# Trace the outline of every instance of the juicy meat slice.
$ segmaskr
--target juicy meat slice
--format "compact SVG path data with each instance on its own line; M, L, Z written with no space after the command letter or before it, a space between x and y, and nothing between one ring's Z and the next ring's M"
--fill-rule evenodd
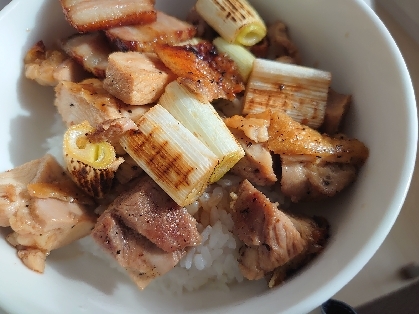
M7 237L8 242L17 248L19 256L24 264L34 271L43 272L45 265L45 259L51 250L56 249L87 235L95 224L96 216L92 214L95 202L81 191L67 175L64 170L51 155L45 155L44 157L27 163L21 166L0 174L0 189L2 193L0 201L0 210L2 221L2 226L11 226L12 232Z
M354 165L342 163L324 163L319 160L315 162L308 162L300 160L291 156L281 156L282 164L281 190L284 195L290 198L292 202L298 202L304 200L317 200L333 196L351 184L356 178L358 170Z
M169 252L164 251L151 242L147 238L126 226L123 222L110 211L105 211L100 217L91 234L93 238L100 247L114 258L127 272L140 289L144 289L154 278L164 274L173 268L180 260L186 251L180 250Z
M157 17L155 21L146 25L134 25L110 28L105 32L106 36L110 39L112 43L122 51L154 52L154 44L164 44L162 43L173 45L190 39L194 37L196 33L195 27L188 23L166 14L160 11L157 11Z
M174 46L164 45L157 45L154 50L166 66L179 76L178 82L186 86L200 98L204 102L210 102L215 99L222 98L233 100L236 94L244 90L244 84L235 63L224 54L218 54L217 50L211 43L203 41L195 45Z
M107 209L116 217L122 221L130 228L143 235L160 248L168 252L173 252L177 250L181 250L189 246L193 246L198 245L201 241L201 237L197 229L196 220L189 214L185 208L178 205L148 176L144 176L131 183L129 189L114 200Z
M66 56L63 52L56 50L47 50L43 42L39 41L32 47L29 50L26 54L24 59L25 69L25 76L29 79L35 80L38 84L46 86L56 86L61 81L70 81L74 82L79 81L87 76L87 74L80 65Z
M93 143L97 143L106 141L111 143L118 142L121 136L127 132L131 130L137 130L138 126L131 119L124 117L120 118L106 120L98 125L96 127L92 133L87 134L87 139Z
M60 0L65 17L70 24L79 32L88 32L107 29L118 26L127 25L152 23L156 18L156 12L154 9L154 0Z
M321 131L330 135L333 135L339 132L343 119L350 105L352 99L351 95L347 95L338 93L332 89L329 89L327 104L325 112L324 122L320 128Z
M230 170L233 173L243 178L248 180L253 184L263 186L273 185L278 179L274 171L272 156L269 150L261 143L257 143L251 140L240 131L236 129L229 129L243 148L245 152L245 156L236 163Z
M84 69L92 73L97 77L104 78L106 74L106 69L108 65L108 56L112 53L112 49L103 33L99 32L92 32L94 33L76 34L71 36L61 41L61 46L66 53L73 59L81 65L82 65Z
M150 108L146 106L131 106L124 103L107 92L103 87L103 82L95 78L85 80L79 83L67 82L61 82L55 87L56 97L54 103L63 120L67 126L81 123L87 120L93 128L105 121L124 117L129 118L135 121L145 113Z
M157 101L163 93L167 84L177 78L159 59L154 53L124 52L117 52L109 55L109 63L106 72L106 78L104 81L104 88L116 97L128 104L135 105L146 105Z
M290 218L283 212L278 209L278 204L272 202L262 193L252 186L249 181L245 180L240 185L237 193L237 197L232 205L232 218L234 222L233 233L245 244L239 250L239 265L242 272L245 277L252 280L259 279L276 268L285 264L303 251L305 245L305 241Z
M277 21L268 27L268 35L269 42L271 46L270 49L271 49L275 59L280 58L278 57L286 56L290 57L294 60L296 64L301 64L301 57L297 47L290 38L288 31L288 27L284 23Z
M268 129L270 121L269 119L256 118L247 116L245 117L238 115L231 116L233 117L223 119L225 123L229 128L237 129L243 131L246 136L253 141L257 143L267 141L269 138Z

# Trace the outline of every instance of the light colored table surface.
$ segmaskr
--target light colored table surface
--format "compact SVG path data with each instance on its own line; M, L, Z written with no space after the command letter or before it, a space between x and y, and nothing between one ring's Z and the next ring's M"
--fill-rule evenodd
M419 261L419 229L417 225L419 221L419 212L418 208L419 200L419 181L419 165L415 172L410 190L400 215L386 240L374 256L355 278L339 292L334 297L355 306L359 305L402 287L412 282L410 281L402 280L398 274L399 269L406 264L412 261ZM403 55L408 66L417 95L419 95L419 44L413 40L401 26L393 19L391 15L378 5L374 5L374 1L364 0L368 3L373 5L378 15L386 25L399 47ZM8 0L0 0L0 10L10 1ZM0 308L0 314L4 313Z

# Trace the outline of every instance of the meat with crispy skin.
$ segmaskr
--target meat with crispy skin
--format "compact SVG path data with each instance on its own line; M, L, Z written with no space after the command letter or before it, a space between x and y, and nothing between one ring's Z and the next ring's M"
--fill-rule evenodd
M65 82L61 82L55 87L56 97L54 103L67 126L80 123L87 120L91 126L95 127L99 124L105 121L124 117L129 118L135 121L145 113L150 108L146 106L131 106L124 103L110 94L103 88L103 82L96 78L85 80L79 83Z
M119 50L124 51L153 52L155 44L162 44L164 43L172 45L188 40L194 37L196 33L195 27L187 22L178 19L158 10L156 21L146 25L135 25L116 27L107 30L105 33L110 40Z
M107 210L124 223L128 227L143 235L160 248L167 252L171 252L184 249L185 247L198 245L201 241L200 233L197 230L196 221L187 211L186 209L178 205L148 176L142 176L132 182L127 190L115 199L110 205Z
M268 198L251 185L250 181L244 180L240 185L237 193L237 197L232 205L232 218L234 222L233 232L244 244L239 250L239 266L242 273L247 279L254 280L262 278L268 273L272 271L276 268L285 264L304 250L306 242L292 221L285 213L278 209L278 204L270 202Z
M51 251L87 235L95 224L96 216L92 214L95 202L81 191L67 175L64 170L51 155L46 155L42 158L37 159L0 174L0 214L2 226L10 226L12 231L7 237L8 242L17 248L18 255L26 266L35 271L43 273L45 265L45 258Z
M108 58L112 51L111 47L103 33L99 32L94 32L90 33L73 35L65 39L61 40L61 47L70 57L83 66L83 68L92 73L97 77L104 78L106 74L106 69L108 65Z
M231 100L235 98L236 94L244 90L244 84L235 64L233 61L223 54L219 54L214 46L210 42L203 41L195 45L174 46L166 45L157 45L154 50L166 66L180 77L176 80L181 84L187 86L190 90L196 94L198 98L204 102L210 102L215 99L224 98Z
M130 277L137 285L140 289L144 289L153 279L164 274L173 268L179 261L186 251L180 250L171 252L167 252L159 248L144 236L126 226L114 212L110 211L106 211L100 217L96 225L91 234L96 243L108 254L110 254L127 272Z
M154 0L60 0L64 14L68 22L79 32L88 32L107 29L117 26L139 24L146 24L155 21L156 17L156 12L154 9Z

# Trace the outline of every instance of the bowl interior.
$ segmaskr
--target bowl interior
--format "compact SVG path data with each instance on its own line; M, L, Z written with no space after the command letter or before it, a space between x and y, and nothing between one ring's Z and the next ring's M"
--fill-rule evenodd
M362 1L328 0L309 1L265 0L251 2L267 21L283 20L289 27L291 35L301 50L305 64L333 72L332 85L337 91L353 94L353 103L346 121L346 133L362 140L370 149L370 158L362 170L356 183L337 198L313 206L308 211L328 217L332 226L332 236L326 250L307 267L281 287L267 291L264 282L256 282L239 285L228 292L206 290L178 297L164 297L150 290L139 292L129 280L99 260L82 253L77 243L52 253L48 258L45 274L39 275L27 270L18 260L14 249L1 239L0 248L2 252L0 281L8 284L8 289L0 289L0 305L11 313L41 312L50 313L103 312L101 313L222 312L304 313L309 311L334 294L354 276L375 252L386 236L399 212L409 185L416 154L417 128L415 100L408 73L398 50L387 31L375 15ZM55 114L52 88L42 87L24 78L22 59L28 48L41 39L50 47L58 39L74 32L65 22L58 0L33 1L15 0L0 13L0 37L4 45L0 52L1 71L0 76L3 98L3 110L0 120L0 172L41 156L46 152L42 144L50 136ZM156 0L157 7L169 13L183 17L194 1ZM3 229L1 234L6 235L8 231Z

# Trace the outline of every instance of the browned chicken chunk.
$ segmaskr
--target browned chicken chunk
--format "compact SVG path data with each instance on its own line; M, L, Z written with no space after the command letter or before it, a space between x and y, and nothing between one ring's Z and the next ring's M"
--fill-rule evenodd
M160 43L158 44L166 43L171 45L179 43L193 38L196 33L195 27L188 23L166 14L158 10L156 22L145 25L132 25L112 28L106 31L107 36L115 46L116 46L122 51L154 52L154 44Z
M179 261L186 251L180 250L172 252L167 252L159 248L145 237L125 225L119 218L114 215L112 211L106 211L99 219L95 227L92 232L92 236L95 241L106 253L111 255L127 272L130 277L137 285L140 289L144 289L153 279L164 274L173 268Z
M320 131L328 134L333 135L339 132L342 125L343 119L351 103L352 98L351 95L347 95L338 93L332 89L329 89L327 103L324 120L322 126L320 127Z
M68 22L79 32L85 32L108 29L112 27L126 25L150 23L156 20L156 12L154 9L154 0L60 0L64 14Z
M144 236L163 250L169 252L173 252L177 250L182 250L187 247L197 245L201 242L201 238L196 226L197 222L187 211L186 209L178 205L148 176L144 176L131 183L129 188L113 201L107 210L124 223L128 227Z

